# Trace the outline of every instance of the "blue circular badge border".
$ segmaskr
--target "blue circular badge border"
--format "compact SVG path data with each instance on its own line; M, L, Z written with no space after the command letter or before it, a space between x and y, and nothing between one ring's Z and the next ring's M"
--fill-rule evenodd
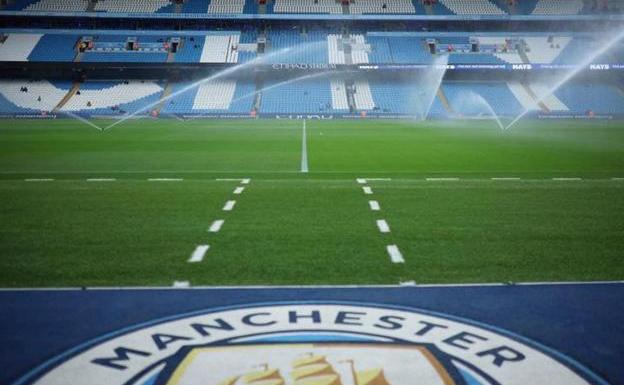
M198 310L171 316L163 317L122 328L118 330L104 334L82 343L48 360L32 369L10 385L30 385L44 374L87 349L105 341L142 329L164 323L195 316L248 308L302 305L335 305L354 306L403 311L439 317L477 327L499 334L538 350L565 365L574 372L595 385L611 385L610 383L573 358L541 343L505 329L478 321L472 320L435 311L398 305L383 304L367 302L324 300L308 300L304 301L290 301L256 302Z

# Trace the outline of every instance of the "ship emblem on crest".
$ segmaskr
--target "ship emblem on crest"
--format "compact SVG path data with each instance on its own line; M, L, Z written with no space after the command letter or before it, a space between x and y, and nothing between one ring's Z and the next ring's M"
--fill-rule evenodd
M170 361L154 384L159 385L364 385L404 385L413 384L416 378L419 385L464 385L465 383L446 357L433 346L417 345L404 345L377 343L314 343L312 344L257 344L191 348L181 351Z

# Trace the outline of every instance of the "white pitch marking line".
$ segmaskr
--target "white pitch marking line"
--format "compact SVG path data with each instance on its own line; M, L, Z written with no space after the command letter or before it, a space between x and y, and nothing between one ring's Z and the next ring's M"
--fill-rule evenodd
M388 233L390 232L390 228L386 220L380 219L382 220L377 220L376 223L378 228L381 233Z
M372 200L368 202L371 210L374 211L380 211L380 206L378 202L379 201Z
M221 228L224 223L224 220L215 220L210 227L208 231L214 233L219 232Z
M190 287L190 282L188 281L174 281L173 286L175 288L186 288Z
M494 177L490 179L494 181L514 181L521 180L521 178L517 177Z
M360 178L356 179L357 183L360 184L366 184L367 182L367 180L362 178Z
M302 146L301 163L300 172L304 173L308 173L309 171L308 161L307 146L306 120L303 121L302 140Z
M616 181L624 181L624 178L618 177L613 177L615 178L611 178L611 180Z
M373 192L371 188L372 187L366 186L362 187L362 188L365 194L369 195L373 194Z
M198 245L187 262L191 263L195 263L202 262L205 255L208 250L209 250L210 246L208 245L200 245L199 247Z
M237 187L234 191L233 193L237 195L241 194L244 190L246 188L242 187Z
M388 245L387 247L387 251L393 263L404 263L405 261L397 245Z
M31 178L29 179L25 179L25 182L49 182L54 181L54 179L48 178Z
M232 178L217 178L216 181L240 181L240 179Z
M559 178L552 178L553 181L578 181L582 180L582 178L576 177L572 177L568 178L566 177L563 177Z
M223 211L232 211L236 203L236 201L232 200L226 202L223 208Z
M458 181L461 179L457 178L450 178L442 177L440 178L426 178L427 181Z
M242 179L241 184L244 184L245 185L250 183L251 179L247 178L246 179Z
M416 284L416 282L412 280L410 281L405 281L399 282L399 285L402 286L415 286Z
M117 180L114 178L90 178L85 181L90 182L112 182Z
M147 180L151 182L176 182L183 181L183 179L181 178L151 178Z
M390 181L393 179L389 178L368 178L368 181Z

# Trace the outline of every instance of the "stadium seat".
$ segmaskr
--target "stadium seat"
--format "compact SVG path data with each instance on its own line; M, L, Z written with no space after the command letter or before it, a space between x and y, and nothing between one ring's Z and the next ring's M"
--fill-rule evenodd
M43 35L39 34L9 34L3 43L0 43L0 61L27 61L32 51L39 42Z
M80 88L80 93L73 95L60 111L81 112L88 112L95 115L110 115L121 114L125 112L131 113L140 109L150 104L158 101L163 89L158 83L146 81L108 82L98 82L97 81L83 83ZM146 109L145 114L150 113Z
M439 2L454 13L460 15L502 15L507 13L488 0L439 0Z

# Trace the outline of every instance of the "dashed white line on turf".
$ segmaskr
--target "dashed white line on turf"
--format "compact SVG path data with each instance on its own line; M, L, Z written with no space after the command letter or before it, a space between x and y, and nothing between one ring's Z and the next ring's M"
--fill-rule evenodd
M394 245L388 245L387 247L387 251L389 255L392 262L395 263L404 263L405 261L402 254L399 249L398 246Z
M611 178L611 180L616 181L624 181L624 178L618 177L614 177L616 178Z
M190 286L190 282L188 281L174 281L173 286L175 288L189 288Z
M237 195L243 194L241 193L243 192L245 188L243 187L237 187L234 191L233 193Z
M367 186L363 186L365 187L362 187L364 193L368 195L374 194L373 193L373 192L371 188L372 187Z
M245 185L250 183L251 179L247 178L246 179L242 179L241 184L244 184Z
M181 178L151 178L147 180L151 182L179 182L184 180Z
M582 178L576 177L560 177L558 178L552 178L553 181L578 181L582 180Z
M366 184L367 182L367 180L365 179L360 178L356 179L357 183L360 184Z
M382 219L381 220L377 220L376 223L378 228L381 233L388 233L390 232L390 228L386 220Z
M223 211L232 211L236 203L236 201L232 200L226 202L223 208Z
M370 210L375 211L380 211L380 205L378 201L373 200L369 201Z
M90 178L85 181L90 182L113 182L117 180L114 178Z
M437 177L435 178L426 178L427 181L459 181L460 179L461 178L451 177L441 177L437 178Z
M221 228L224 223L224 220L215 220L211 225L208 231L214 233L219 232Z
M490 179L494 181L517 181L522 179L518 177L494 177Z
M48 178L31 178L29 179L25 179L25 182L50 182L54 181L54 179Z
M199 245L201 246L197 246L188 261L190 263L195 263L202 262L207 251L209 250L210 246L208 245Z

